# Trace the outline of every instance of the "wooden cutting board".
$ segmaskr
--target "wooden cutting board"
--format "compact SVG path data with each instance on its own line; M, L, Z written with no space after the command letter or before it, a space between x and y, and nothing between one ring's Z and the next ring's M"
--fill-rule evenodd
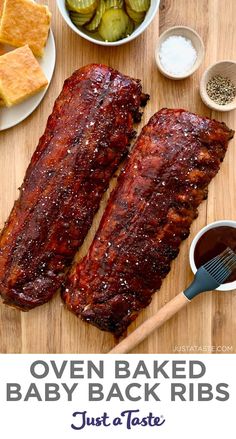
M17 188L21 185L27 165L44 129L55 99L61 90L64 80L76 69L88 63L95 62L108 64L124 73L141 79L144 91L151 95L151 99L145 110L142 122L144 125L153 113L163 107L182 108L224 121L232 128L236 129L236 111L227 114L213 112L203 105L199 95L199 80L205 68L217 60L235 58L236 30L235 26L236 6L235 0L166 0L161 0L160 11L146 32L137 39L129 44L115 48L105 48L87 42L72 32L62 19L57 9L55 0L49 0L48 3L53 15L52 26L55 37L57 50L57 60L55 74L46 96L40 106L26 121L11 129L0 133L0 228L3 225L18 194ZM23 313L0 304L0 352L14 353L104 353L114 346L113 336L103 332L81 321L65 309L58 294L51 302L28 313ZM236 292L215 292L202 295L133 351L139 353L208 352L217 350L236 353ZM236 182L235 171L236 155L235 140L231 141L228 153L219 173L210 186L208 200L201 205L198 218L193 224L190 237L181 246L180 254L174 262L170 273L165 280L161 289L154 297L152 303L128 329L131 331L179 292L184 289L193 277L188 262L188 252L191 241L200 228L210 222L220 219L236 219ZM199 70L191 78L177 82L166 79L157 70L154 58L154 50L159 34L169 27L180 24L190 26L197 30L203 38L206 48L205 60ZM85 254L101 215L101 210L96 219L80 254Z

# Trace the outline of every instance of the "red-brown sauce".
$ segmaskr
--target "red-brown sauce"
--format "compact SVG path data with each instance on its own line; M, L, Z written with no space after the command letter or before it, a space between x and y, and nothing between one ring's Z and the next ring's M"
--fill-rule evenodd
M228 226L220 226L208 230L201 236L196 245L194 253L194 258L197 269L198 268L209 260L216 256L223 251L228 247L229 247L236 252L236 228ZM236 280L236 270L231 275L225 282L226 283L231 282Z

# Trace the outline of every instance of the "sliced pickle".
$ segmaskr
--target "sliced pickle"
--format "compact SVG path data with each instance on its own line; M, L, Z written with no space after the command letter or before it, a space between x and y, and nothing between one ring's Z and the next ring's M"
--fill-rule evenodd
M86 27L87 30L90 31L95 31L98 27L101 21L103 15L106 10L106 3L104 0L100 0L99 4L96 10L96 13L94 17L91 22Z
M131 9L137 12L145 12L149 9L150 5L150 0L125 0L127 5L130 6Z
M71 11L70 14L71 21L78 27L78 26L82 26L89 22L92 18L94 14L94 12L93 12L89 14L81 14L74 11Z
M67 9L71 11L73 11L77 12L81 14L88 14L94 12L98 4L98 0L66 0Z
M119 9L123 8L124 1L122 0L105 0L106 8L106 9L115 8L119 8Z
M146 12L139 12L132 10L127 4L126 9L127 13L132 20L137 24L139 24L144 20Z
M126 35L124 36L130 36L134 30L134 23L130 18L126 29Z
M112 42L117 41L123 38L127 35L127 29L130 20L128 16L123 9L111 8L106 11L103 15L99 28L99 33L102 38L106 41Z

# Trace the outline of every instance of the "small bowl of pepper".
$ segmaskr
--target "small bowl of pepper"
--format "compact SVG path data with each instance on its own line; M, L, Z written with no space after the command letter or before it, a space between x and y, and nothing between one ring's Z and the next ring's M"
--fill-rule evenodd
M224 60L216 63L209 67L204 73L201 79L200 86L200 94L203 101L208 107L214 110L219 111L230 111L236 109L236 62L228 60Z

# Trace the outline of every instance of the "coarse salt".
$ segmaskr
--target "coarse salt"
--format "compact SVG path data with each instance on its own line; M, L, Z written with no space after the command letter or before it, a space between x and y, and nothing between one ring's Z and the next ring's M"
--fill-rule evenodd
M187 73L193 66L197 58L197 53L195 49L192 44L191 40L185 38L185 37L174 35L167 38L161 45L159 53L161 63L164 69L169 73L175 75L181 76Z

